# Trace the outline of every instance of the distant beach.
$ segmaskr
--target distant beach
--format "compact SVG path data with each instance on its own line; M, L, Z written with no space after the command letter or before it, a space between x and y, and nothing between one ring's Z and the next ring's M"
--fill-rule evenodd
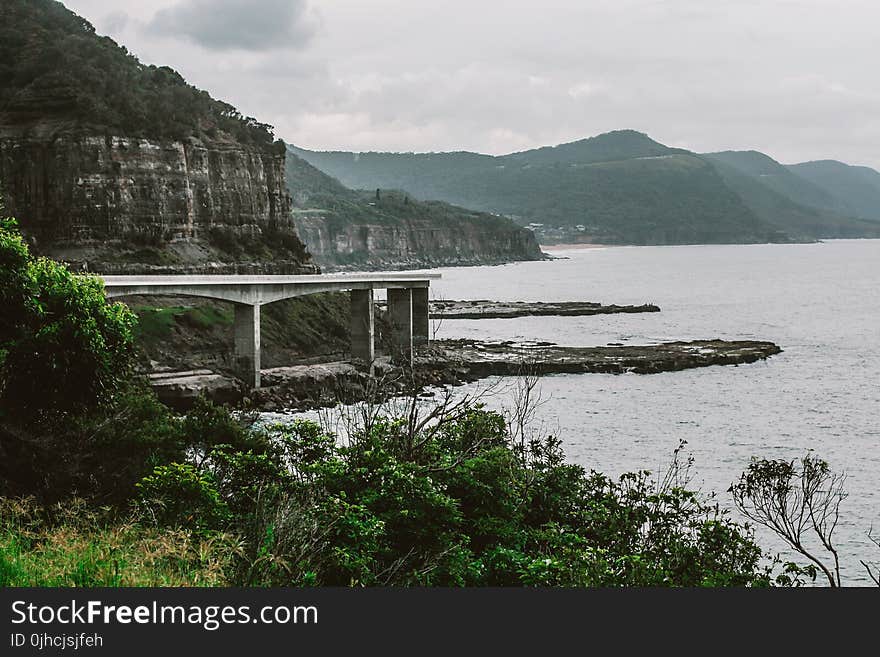
M570 244L562 244L540 245L541 251L560 251L592 249L608 248L613 245L586 243L572 243Z

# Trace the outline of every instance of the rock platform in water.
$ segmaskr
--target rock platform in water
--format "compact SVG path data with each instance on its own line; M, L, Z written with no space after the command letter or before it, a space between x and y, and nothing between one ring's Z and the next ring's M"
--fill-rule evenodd
M217 402L270 411L285 410L297 411L405 394L432 386L457 385L492 376L543 375L573 373L649 374L717 365L739 365L763 360L782 351L775 343L763 341L730 341L715 339L631 346L566 347L544 342L526 342L458 340L437 341L417 354L412 369L394 366L386 356L376 359L371 375L369 368L343 361L315 364L303 364L262 370L263 388L247 392L241 382L231 376L206 370L151 375L151 381L161 400L173 408L186 409L202 394Z
M439 300L430 302L430 318L435 319L491 319L533 316L583 316L604 314L660 312L660 308L653 304L631 305L602 304L595 302L504 302L484 300L455 301L451 300Z

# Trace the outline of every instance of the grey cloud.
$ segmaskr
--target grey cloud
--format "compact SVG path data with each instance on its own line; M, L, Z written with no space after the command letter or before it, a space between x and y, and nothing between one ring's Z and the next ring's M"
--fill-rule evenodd
M317 28L317 21L308 5L308 0L181 0L175 6L158 11L149 25L150 31L157 34L183 37L210 50L223 50L238 49L252 51L264 51L282 48L297 48L308 44L314 36Z
M102 29L112 34L122 32L128 24L129 18L127 14L121 11L114 11L104 16L98 25Z
M668 144L703 151L753 147L786 162L829 157L880 168L880 86L876 72L879 5L876 0L740 0L722 3L703 0L546 0L445 0L442 4L401 0L238 0L114 0L113 10L129 14L128 23L100 19L107 14L107 0L64 0L67 5L99 23L146 62L174 66L191 82L275 127L279 137L306 147L363 150L475 150L498 153L582 138L612 129L637 128ZM316 24L309 7L320 8L320 39L314 38ZM309 48L278 48L306 44Z

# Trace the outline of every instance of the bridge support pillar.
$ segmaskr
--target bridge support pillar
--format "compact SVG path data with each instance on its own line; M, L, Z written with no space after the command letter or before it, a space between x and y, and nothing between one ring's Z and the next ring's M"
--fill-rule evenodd
M413 328L413 342L416 347L426 345L429 341L430 326L429 325L429 288L425 287L412 288L412 306Z
M366 290L351 290L350 294L351 308L350 326L351 332L351 355L353 360L360 360L372 365L375 357L375 345L374 304L373 289Z
M260 388L261 353L260 342L260 304L235 304L234 326L235 368L247 385L256 388Z
M412 288L389 288L387 293L388 303L388 311L391 324L392 359L396 364L411 364L413 356L413 327Z

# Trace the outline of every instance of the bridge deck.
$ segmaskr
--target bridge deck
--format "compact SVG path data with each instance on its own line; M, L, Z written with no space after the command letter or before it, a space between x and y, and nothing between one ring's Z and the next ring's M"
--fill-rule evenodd
M378 288L387 283L405 283L440 279L442 274L426 272L374 272L369 273L345 274L293 275L111 275L102 277L107 287L167 285L253 285L276 284L321 284L325 283L344 284L351 283L360 284L366 282L374 283Z
M261 305L289 298L323 292L354 290L428 288L431 280L439 279L441 275L436 273L416 272L382 272L376 273L284 276L274 275L257 276L251 275L205 275L107 276L103 277L108 298L137 295L195 296L229 301L240 304Z
M269 275L179 275L103 276L106 295L112 298L140 295L189 296L225 300L235 304L234 331L234 347L236 367L249 385L258 388L260 384L260 309L263 305L286 299L322 292L350 291L351 301L352 359L372 364L375 354L375 338L373 289L388 289L388 313L392 327L392 340L394 360L412 363L413 344L425 344L428 340L428 293L431 280L442 278L438 273L414 272L378 272L374 273L287 276Z

